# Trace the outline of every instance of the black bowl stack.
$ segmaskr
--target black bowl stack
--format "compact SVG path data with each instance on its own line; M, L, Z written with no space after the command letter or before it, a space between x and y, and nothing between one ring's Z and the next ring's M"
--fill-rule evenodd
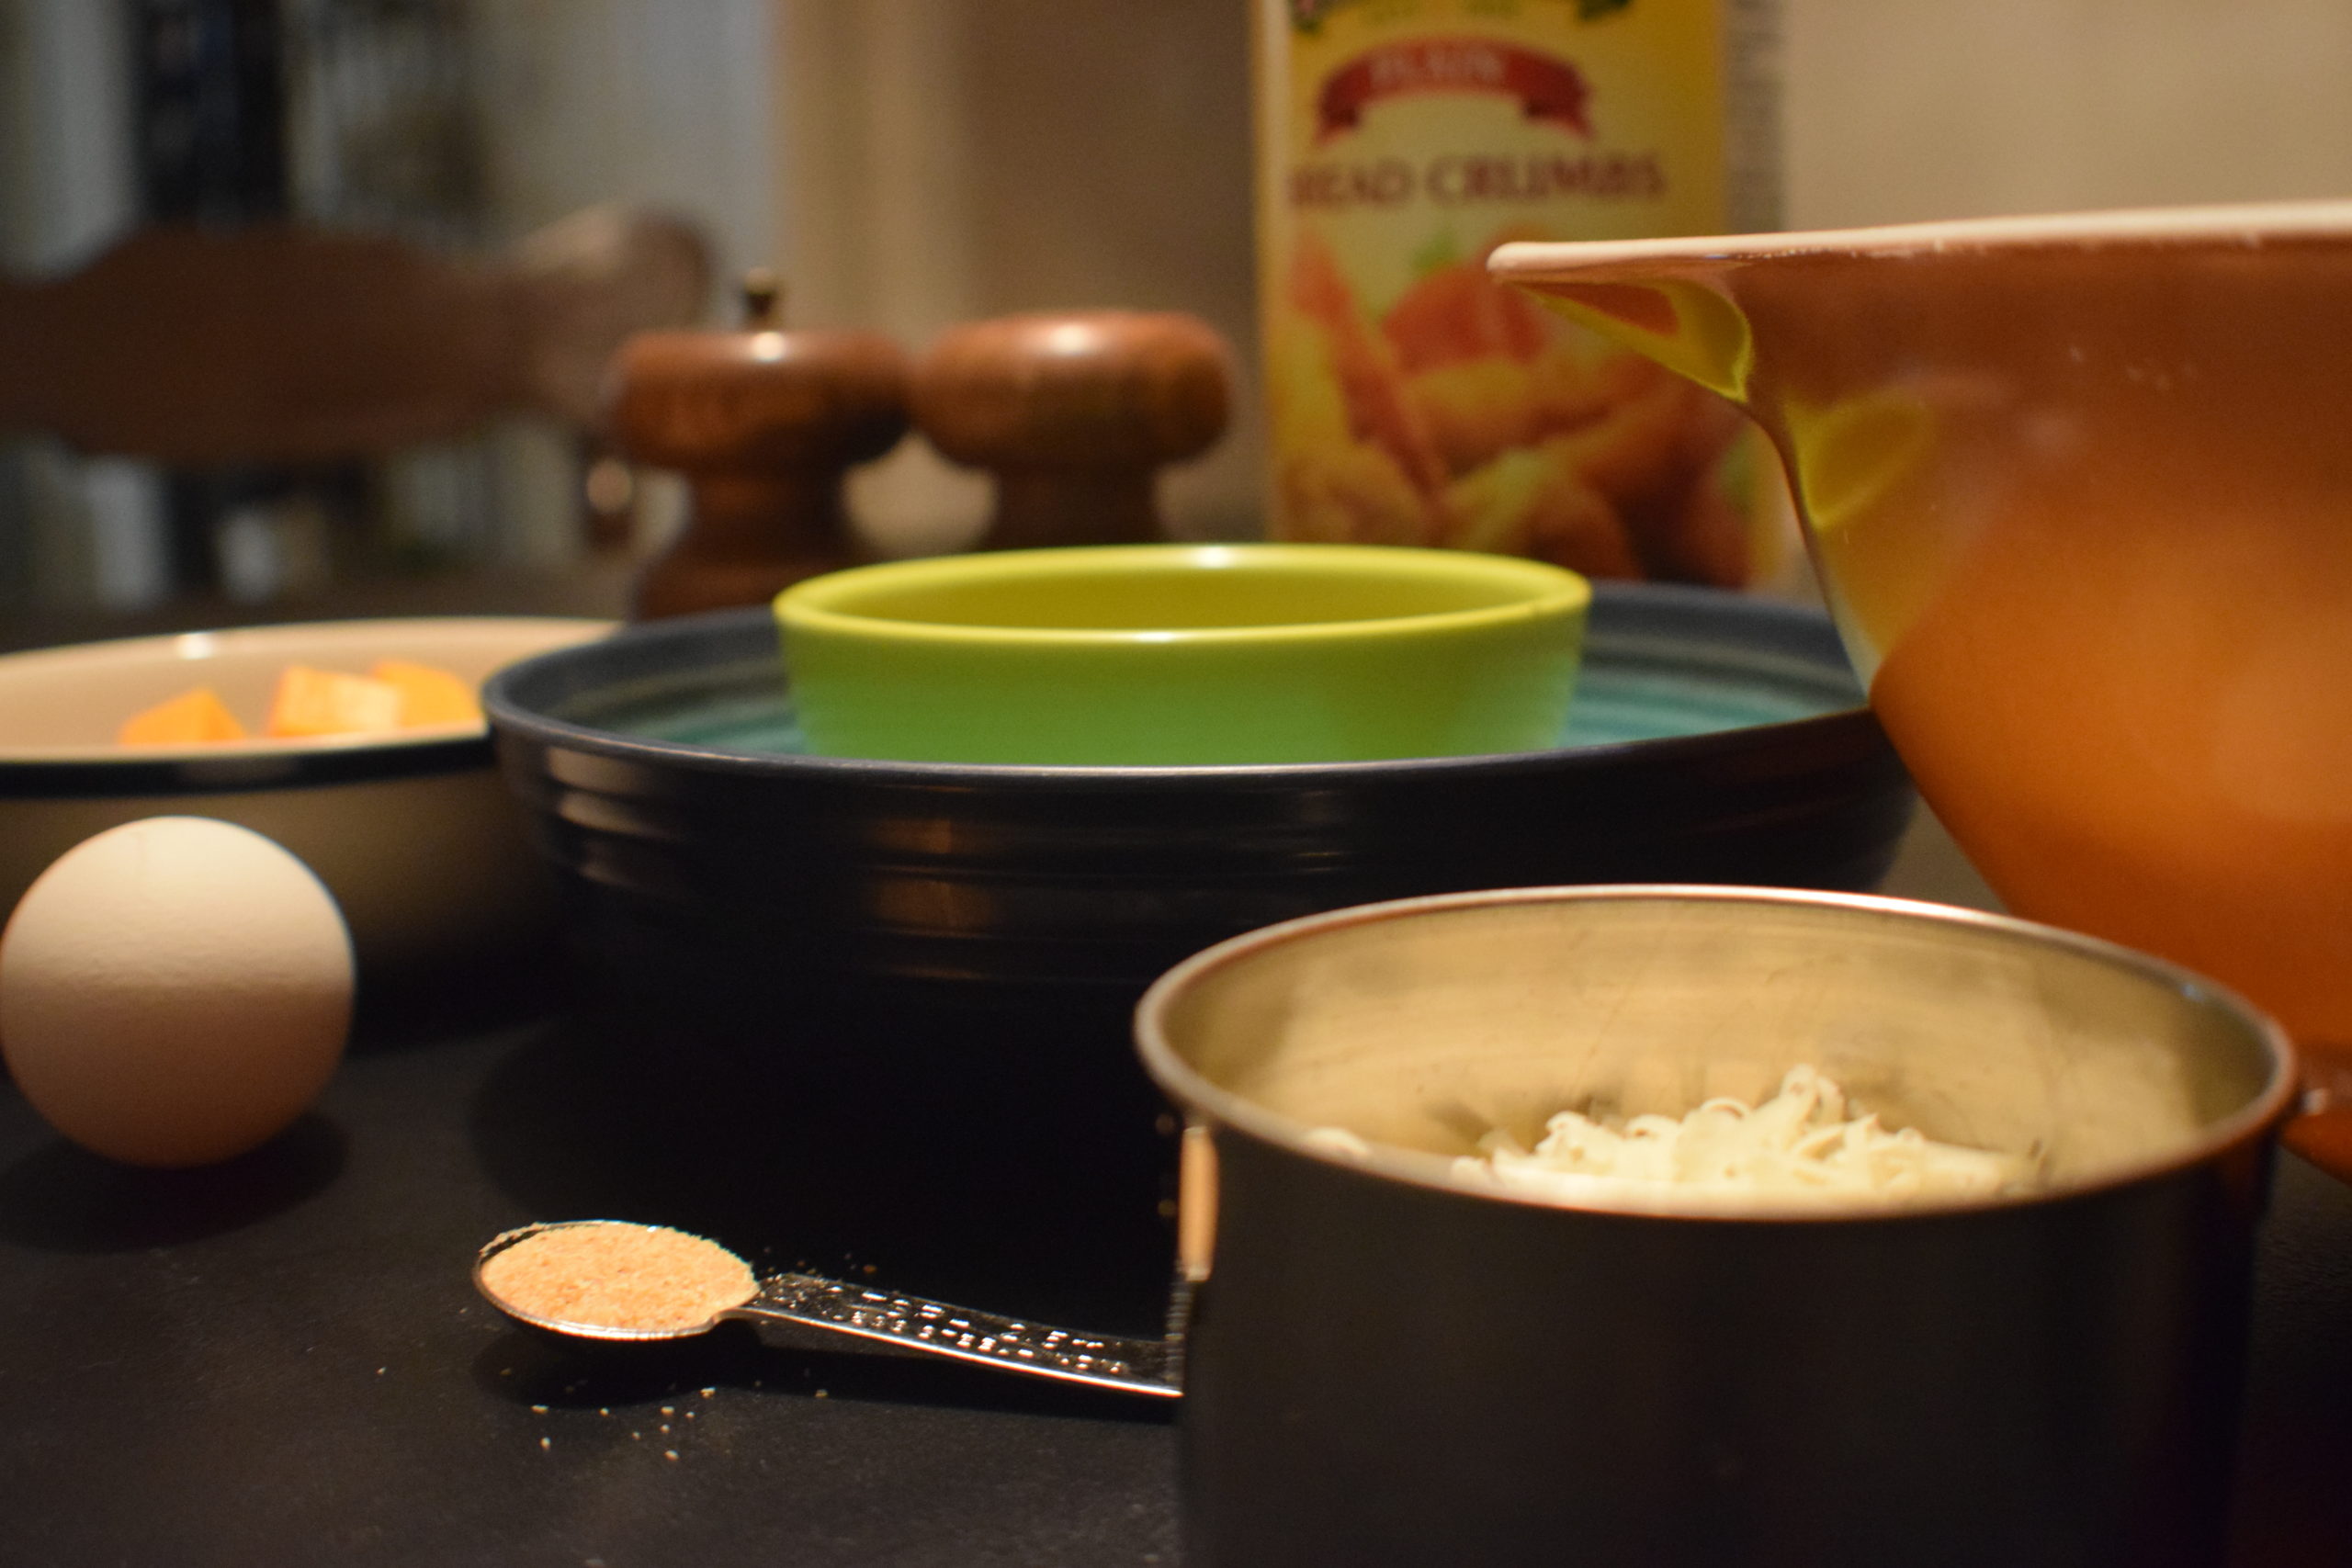
M580 1011L607 1046L595 1066L626 1092L670 1161L759 1212L737 1221L826 1266L850 1252L880 1260L901 1287L1109 1327L1147 1320L1166 1280L1173 1123L1132 1055L1127 1015L1146 985L1176 961L1216 941L1294 916L1390 897L1488 887L1600 882L1697 882L1867 890L1885 874L1914 804L1906 775L1866 707L1826 618L1806 610L1699 590L1604 584L1597 591L1576 716L1561 749L1500 756L1232 769L1069 769L881 762L793 755L785 675L764 609L683 617L526 662L494 677L484 695L504 773L564 887L566 931L594 1000Z

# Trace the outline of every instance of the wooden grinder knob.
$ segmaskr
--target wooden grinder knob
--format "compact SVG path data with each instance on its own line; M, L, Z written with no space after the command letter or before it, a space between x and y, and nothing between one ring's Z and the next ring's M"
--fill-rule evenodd
M606 422L612 440L632 461L683 472L691 494L690 513L676 539L638 579L631 613L637 620L765 602L793 581L852 563L856 553L841 491L847 468L887 454L907 430L907 364L899 345L884 335L858 331L783 330L772 277L758 272L746 278L744 327L737 332L683 331L639 333L625 343L613 366Z
M1098 310L1012 316L966 323L943 333L915 369L911 396L917 423L933 445L952 460L992 470L998 490L994 519L981 544L989 548L1149 541L1161 534L1155 495L1158 468L1207 449L1226 427L1230 399L1229 349L1212 327L1189 314Z

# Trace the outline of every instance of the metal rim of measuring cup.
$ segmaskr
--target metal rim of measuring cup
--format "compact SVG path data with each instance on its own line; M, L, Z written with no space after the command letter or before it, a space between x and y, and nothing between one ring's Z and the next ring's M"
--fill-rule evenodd
M1705 902L1837 909L1970 930L2039 946L2061 948L2201 998L2245 1023L2266 1048L2270 1070L2260 1092L2187 1141L2063 1185L2031 1191L1905 1204L1905 1215L2025 1205L2109 1190L2191 1168L2275 1130L2293 1111L2300 1090L2297 1055L2281 1026L2236 991L2166 960L2096 937L2001 914L1876 895L1703 885L1624 884L1518 888L1435 895L1356 906L1270 925L1206 948L1163 974L1140 998L1135 1015L1136 1045L1148 1073L1194 1120L1226 1124L1295 1155L1409 1183L1501 1201L1559 1208L1559 1200L1476 1183L1454 1174L1452 1157L1390 1147L1342 1154L1307 1136L1311 1129L1212 1082L1185 1061L1170 1042L1166 1020L1178 999L1209 973L1317 933L1450 909L1552 903ZM1842 1223L1860 1217L1854 1210L1756 1205L1734 1211L1642 1211L1644 1217L1733 1223Z

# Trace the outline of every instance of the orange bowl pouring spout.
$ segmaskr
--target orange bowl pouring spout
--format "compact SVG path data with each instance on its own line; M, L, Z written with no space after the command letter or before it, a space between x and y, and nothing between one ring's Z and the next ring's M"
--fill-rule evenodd
M1770 432L1787 466L1816 563L1880 716L1928 799L1996 890L2019 912L2154 952L2230 982L2274 1011L2306 1043L2352 1042L2352 468L2344 438L2352 412L2352 202L2030 218L1823 233L1502 248L1493 272L1742 403Z

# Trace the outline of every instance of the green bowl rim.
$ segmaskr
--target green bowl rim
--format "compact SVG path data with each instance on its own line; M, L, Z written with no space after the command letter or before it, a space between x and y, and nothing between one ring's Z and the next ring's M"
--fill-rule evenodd
M801 581L776 595L772 607L782 628L927 646L1025 646L1040 649L1100 649L1174 643L1224 645L1338 641L1470 630L1555 615L1581 615L1589 611L1592 591L1589 580L1566 569L1525 558L1417 547L1294 543L1170 543L1050 547L921 558L852 568ZM1362 576L1394 579L1409 560L1413 576L1439 572L1452 579L1505 580L1529 591L1521 602L1476 608L1331 622L1275 622L1244 626L1062 628L1006 626L873 616L833 607L838 598L870 588L943 579L960 581L1096 575L1124 561L1142 570L1167 572L1225 570L1240 561L1279 566L1310 560Z

